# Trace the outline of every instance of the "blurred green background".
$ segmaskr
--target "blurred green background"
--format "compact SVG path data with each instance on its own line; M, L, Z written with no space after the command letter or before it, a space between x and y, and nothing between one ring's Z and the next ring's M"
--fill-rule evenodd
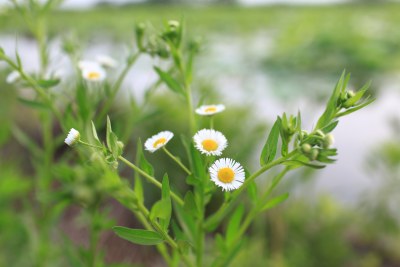
M134 46L134 24L141 22L158 27L170 19L183 20L186 27L186 34L201 41L202 49L195 68L196 99L225 103L228 111L216 121L229 138L231 145L228 152L249 168L253 169L272 120L284 111L294 114L301 110L305 123L311 129L343 68L352 73L351 85L355 90L370 79L377 102L341 122L334 133L339 154L337 163L317 172L306 170L292 174L278 190L291 192L289 200L257 220L250 232L246 246L232 266L333 266L390 267L400 266L400 213L398 209L400 184L400 46L400 3L384 1L353 1L340 4L312 5L247 5L233 1L159 2L115 5L103 2L89 8L60 9L50 15L48 24L51 66L68 72L69 65L62 54L62 40L78 40L85 58L90 58L99 53L106 53L118 59L123 58L126 47ZM30 157L13 136L13 125L17 124L31 136L40 136L34 116L16 100L17 92L4 81L9 70L0 66L0 266L30 266L29 259L22 256L29 234L30 212L26 209L32 189ZM27 69L33 72L38 64L35 44L24 22L14 11L4 4L0 10L0 44L9 55L17 48ZM130 141L133 146L137 137L146 138L159 130L168 129L183 133L185 120L178 103L163 91L149 103L156 106L159 115L142 124ZM101 246L105 248L107 263L133 262L141 266L163 266L151 248L141 248L113 240L106 236L101 239ZM155 80L151 58L142 58L133 69L124 85L119 101L130 91L140 102L144 100L144 89ZM82 209L76 205L66 209L60 206L61 220L54 231L69 237L56 239L54 243L69 243L85 246L76 218ZM168 169L168 160L149 154L148 159L162 169ZM118 221L136 223L124 210L110 216ZM123 114L121 108L115 110L115 118ZM62 257L62 248L55 257Z

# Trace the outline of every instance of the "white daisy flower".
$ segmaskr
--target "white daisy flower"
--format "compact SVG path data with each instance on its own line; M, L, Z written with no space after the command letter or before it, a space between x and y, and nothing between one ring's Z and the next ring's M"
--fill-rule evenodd
M216 105L205 105L201 106L195 110L196 113L203 116L208 116L213 115L217 113L219 113L225 110L225 106L222 104L218 104Z
M14 83L20 79L20 73L17 71L13 71L7 76L6 81L6 82L10 84Z
M223 190L228 191L236 189L240 187L243 183L245 179L245 173L243 168L240 164L233 160L228 158L221 158L213 163L213 164L209 169L211 179L217 186L222 187Z
M80 133L76 129L72 128L69 132L65 141L64 141L67 145L72 146L77 143L80 139Z
M195 143L196 148L203 154L205 154L208 156L212 155L219 156L221 155L223 150L227 147L227 140L224 135L220 132L212 129L202 129L195 134L193 138Z
M160 148L166 145L174 135L172 132L168 131L163 131L159 133L146 140L145 144L144 145L146 150L147 150L152 153L159 149Z
M118 64L117 61L109 56L105 55L99 55L96 57L96 61L102 66L106 68L116 68Z
M89 68L91 69L92 68L100 68L101 66L98 62L94 61L86 60L82 60L78 62L78 68L82 70Z
M98 67L89 67L82 69L82 75L85 80L93 82L99 82L103 81L106 77L106 73L104 69L102 67L96 66Z

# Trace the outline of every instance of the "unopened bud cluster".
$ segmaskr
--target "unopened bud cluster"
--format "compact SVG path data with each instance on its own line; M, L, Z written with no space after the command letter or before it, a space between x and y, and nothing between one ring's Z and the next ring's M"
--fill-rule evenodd
M329 149L333 144L334 143L334 139L333 134L329 133L327 134L323 133L320 129L312 133L308 133L308 132L303 130L299 133L298 138L301 145L300 146L300 151L311 160L318 160L318 157L321 151Z

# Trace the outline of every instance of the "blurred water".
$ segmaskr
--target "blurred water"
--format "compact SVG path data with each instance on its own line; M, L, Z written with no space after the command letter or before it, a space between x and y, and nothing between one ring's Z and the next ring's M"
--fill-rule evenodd
M261 67L261 62L271 51L273 41L269 32L262 32L256 35L245 38L241 37L217 36L210 38L207 48L197 63L196 70L200 78L209 80L221 93L221 102L225 103L228 109L234 105L244 105L254 109L256 118L269 121L273 120L284 112L295 114L301 109L305 129L311 129L316 120L323 110L321 104L315 102L315 94L329 95L334 85L334 81L327 81L320 78L316 79L312 76L300 77L296 74L283 80L278 79ZM391 130L387 119L400 114L400 77L393 75L373 84L379 88L376 102L361 111L341 119L340 124L334 132L336 141L335 145L339 151L338 162L316 173L315 193L325 192L332 195L337 199L346 203L354 203L364 191L375 186L377 181L372 179L365 169L365 159L378 144L390 138ZM156 62L149 57L142 57L130 72L124 85L138 100L143 99L143 91L157 79L157 75L152 71L153 64L164 64L160 61ZM127 55L127 48L119 44L113 44L103 40L85 49L83 59L94 59L97 54L107 54L116 58L121 62L123 57ZM38 64L38 58L35 43L28 39L18 38L17 47L27 71L36 71ZM50 45L51 59L51 66L53 70L62 69L66 75L71 74L72 65L60 49L60 43L57 39ZM1 45L8 55L13 54L15 50L16 39L12 36L0 36ZM338 79L342 66L338 66ZM294 97L289 97L288 91L293 93Z

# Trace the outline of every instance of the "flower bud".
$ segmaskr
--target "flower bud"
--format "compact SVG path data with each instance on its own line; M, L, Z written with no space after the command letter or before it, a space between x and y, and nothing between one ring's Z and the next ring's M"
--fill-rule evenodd
M347 99L351 98L355 96L355 92L351 90L350 90L346 92Z
M313 148L311 151L309 158L311 161L312 159L312 161L317 159L319 152L320 151L316 148Z
M124 147L124 143L121 141L117 141L117 145L121 150L122 151Z
M316 136L317 135L324 138L325 136L325 135L321 130L317 130L316 132Z
M310 144L306 143L301 146L301 151L305 154L309 154L312 148Z
M90 204L93 200L93 194L92 190L88 187L84 185L80 185L75 188L73 192L73 195L75 199L76 200L80 203L84 205Z
M334 142L334 138L333 134L330 133L326 135L323 142L323 146L324 148L328 148L332 146Z
M174 20L169 20L171 21L168 21L169 30L174 31L176 31L177 28L179 28L180 24L178 21Z
M80 135L79 131L78 131L73 128L72 127L67 136L67 137L64 142L68 145L71 146L72 146L78 142L80 141Z
M144 23L140 23L136 25L135 29L136 39L136 43L139 49L139 50L143 51L144 50L143 45L143 39L146 27Z

